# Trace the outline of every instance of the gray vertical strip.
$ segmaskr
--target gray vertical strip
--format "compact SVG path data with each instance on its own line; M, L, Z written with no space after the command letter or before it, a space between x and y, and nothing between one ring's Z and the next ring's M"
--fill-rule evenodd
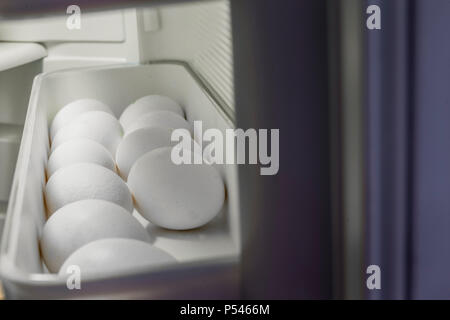
M414 126L415 140L413 156L414 160L413 172L415 181L412 193L413 197L412 264L412 299L450 299L450 159L450 26L449 22L450 12L450 0L414 0L415 6L414 81Z
M276 176L260 176L258 166L246 165L239 166L242 245L242 281L244 298L262 299L267 298L328 299L332 296L330 180L329 158L330 151L328 80L327 14L326 0L286 0L281 2L266 0L231 0L234 62L236 119L238 128L280 128L280 170Z
M366 40L366 127L365 132L367 144L366 148L367 182L367 211L366 238L367 244L366 265L378 265L381 269L381 290L366 290L366 294L369 299L407 299L408 251L409 201L409 189L412 182L409 172L411 161L409 155L412 136L411 125L411 102L410 82L413 74L410 67L411 55L409 39L412 25L410 15L411 0L382 1L366 0L366 7L373 4L378 5L381 10L381 30L365 30Z
M362 281L364 240L363 234L364 216L364 160L363 141L364 137L363 128L363 96L364 92L363 73L363 28L364 24L362 12L362 2L358 0L343 0L339 13L341 17L342 38L340 55L342 68L341 72L342 90L342 165L343 193L342 206L343 224L344 284L345 288L344 297L348 299L361 299L363 295L363 289L364 281Z
M341 10L341 1L331 0L327 0L328 28L328 42L329 52L328 56L330 68L329 69L329 86L330 94L329 98L330 110L330 153L331 189L332 227L333 286L333 298L341 300L344 296L344 280L343 233L342 197L343 193L342 156L342 86L341 43L342 35L340 14L335 14Z

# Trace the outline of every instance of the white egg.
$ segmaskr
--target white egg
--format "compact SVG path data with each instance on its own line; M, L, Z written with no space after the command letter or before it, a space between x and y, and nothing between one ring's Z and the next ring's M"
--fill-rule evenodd
M92 111L103 111L114 115L110 107L103 103L97 100L93 99L80 99L72 102L66 105L58 111L53 120L51 125L50 132L52 139L61 128L68 124L73 120L79 115L85 112Z
M45 190L45 197L48 210L51 215L57 210L70 203L81 200L88 199L100 199L110 201L119 205L131 212L133 211L133 206L131 194L125 182L116 174L110 170L97 164L87 163L77 163L57 170L50 178L47 183Z
M172 99L165 96L157 95L149 95L136 100L136 102L128 106L124 111L120 117L120 122L125 130L127 130L128 126L145 114L150 112L159 111L169 111L177 114L184 118L184 113L182 108L177 102Z
M96 240L108 238L127 238L150 242L150 236L141 224L127 211L123 208L109 201L88 199L71 203L57 210L47 221L42 232L40 244L41 251L46 265L51 272L57 272L66 259L76 250L84 245Z
M115 117L103 111L90 111L80 115L68 125L60 129L53 139L51 147L52 152L61 144L72 139L81 138L87 138L98 142L107 148L114 157L118 145L122 138L123 131L121 125Z
M58 146L50 155L47 166L47 176L50 177L54 172L63 167L76 163L85 162L98 164L115 172L115 163L109 151L104 146L93 140L81 138L82 139L73 139L65 142Z
M205 163L201 164L183 164L177 165L172 162L171 157L172 147L155 149L139 158L132 167L128 177L128 184L135 200L136 208L140 214L154 224L168 229L183 230L199 227L211 221L219 212L223 206L225 190L223 181L218 171L212 166ZM187 149L182 151L186 152L192 155Z
M143 128L136 130L125 136L117 148L116 157L117 166L120 174L125 180L127 179L130 169L137 159L146 153L150 151L161 147L173 145L177 142L171 142L171 132L169 129L156 127L150 127L148 128Z
M182 128L187 130L192 134L192 126L182 117L172 112L166 111L158 111L146 114L141 117L128 126L128 128L125 132L125 134L129 134L135 130L147 127L161 127L171 129L175 129Z
M133 273L176 263L176 259L164 251L148 243L132 239L118 238L97 240L81 247L69 256L62 266L59 271L59 276L67 276L71 274L70 267L75 265L79 268L81 275L95 276L99 276L128 273Z

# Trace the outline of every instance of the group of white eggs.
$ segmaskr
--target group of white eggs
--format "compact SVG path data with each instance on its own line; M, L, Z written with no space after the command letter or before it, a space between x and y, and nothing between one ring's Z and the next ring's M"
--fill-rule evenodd
M183 128L192 132L191 125L184 119L184 111L178 103L168 97L157 95L148 95L137 100L126 108L118 120L109 106L95 99L80 99L67 104L55 115L50 128L51 151L46 170L48 180L45 189L45 200L49 217L43 229L40 241L42 255L49 272L65 275L69 266L76 265L83 274L101 274L145 268L177 261L172 256L151 244L149 233L132 214L134 208L143 217L155 225L172 230L185 230L200 227L212 220L221 211L225 198L225 187L220 174L215 167L206 163L176 165L171 160L171 152L174 144L171 140L172 129Z

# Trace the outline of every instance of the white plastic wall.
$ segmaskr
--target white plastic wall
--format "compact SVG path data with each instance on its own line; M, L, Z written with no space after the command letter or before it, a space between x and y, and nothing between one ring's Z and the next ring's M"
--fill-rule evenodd
M179 5L165 6L157 9L160 28L145 32L141 27L140 40L142 47L142 61L167 59L182 60L188 62L196 73L202 77L219 95L228 107L233 108L234 103L233 86L233 66L231 28L229 1L212 1L204 3L190 3ZM145 9L138 12L142 20L145 13Z
M119 63L141 63L158 60L180 60L189 63L191 67L217 94L229 108L233 108L233 73L230 16L228 0L191 2L154 7L90 13L81 11L81 30L69 30L66 26L66 21L69 16L65 11L57 16L41 17L25 20L16 20L0 21L0 41L29 41L42 43L47 49L49 55L44 61L44 70L49 71L68 68Z

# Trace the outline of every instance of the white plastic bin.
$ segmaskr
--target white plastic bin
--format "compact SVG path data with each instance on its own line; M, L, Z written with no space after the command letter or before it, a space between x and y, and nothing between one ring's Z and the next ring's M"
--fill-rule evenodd
M164 230L145 223L154 241L154 245L165 250L178 259L179 263L173 266L117 276L92 279L81 279L81 290L68 290L64 280L46 272L39 253L39 239L46 217L43 196L43 189L45 185L45 168L49 151L48 124L60 108L75 99L87 97L96 98L110 105L118 117L126 106L138 98L150 94L161 94L174 98L184 107L188 121L203 120L203 129L216 128L223 130L233 127L233 123L201 84L183 63L172 62L143 65L126 65L68 70L48 73L36 77L33 86L9 202L0 255L0 270L6 298L63 298L67 297L126 298L237 298L239 293L238 268L240 247L239 228L239 207L237 169L235 165L222 165L218 166L226 184L227 192L226 205L217 218L202 228L184 232Z

